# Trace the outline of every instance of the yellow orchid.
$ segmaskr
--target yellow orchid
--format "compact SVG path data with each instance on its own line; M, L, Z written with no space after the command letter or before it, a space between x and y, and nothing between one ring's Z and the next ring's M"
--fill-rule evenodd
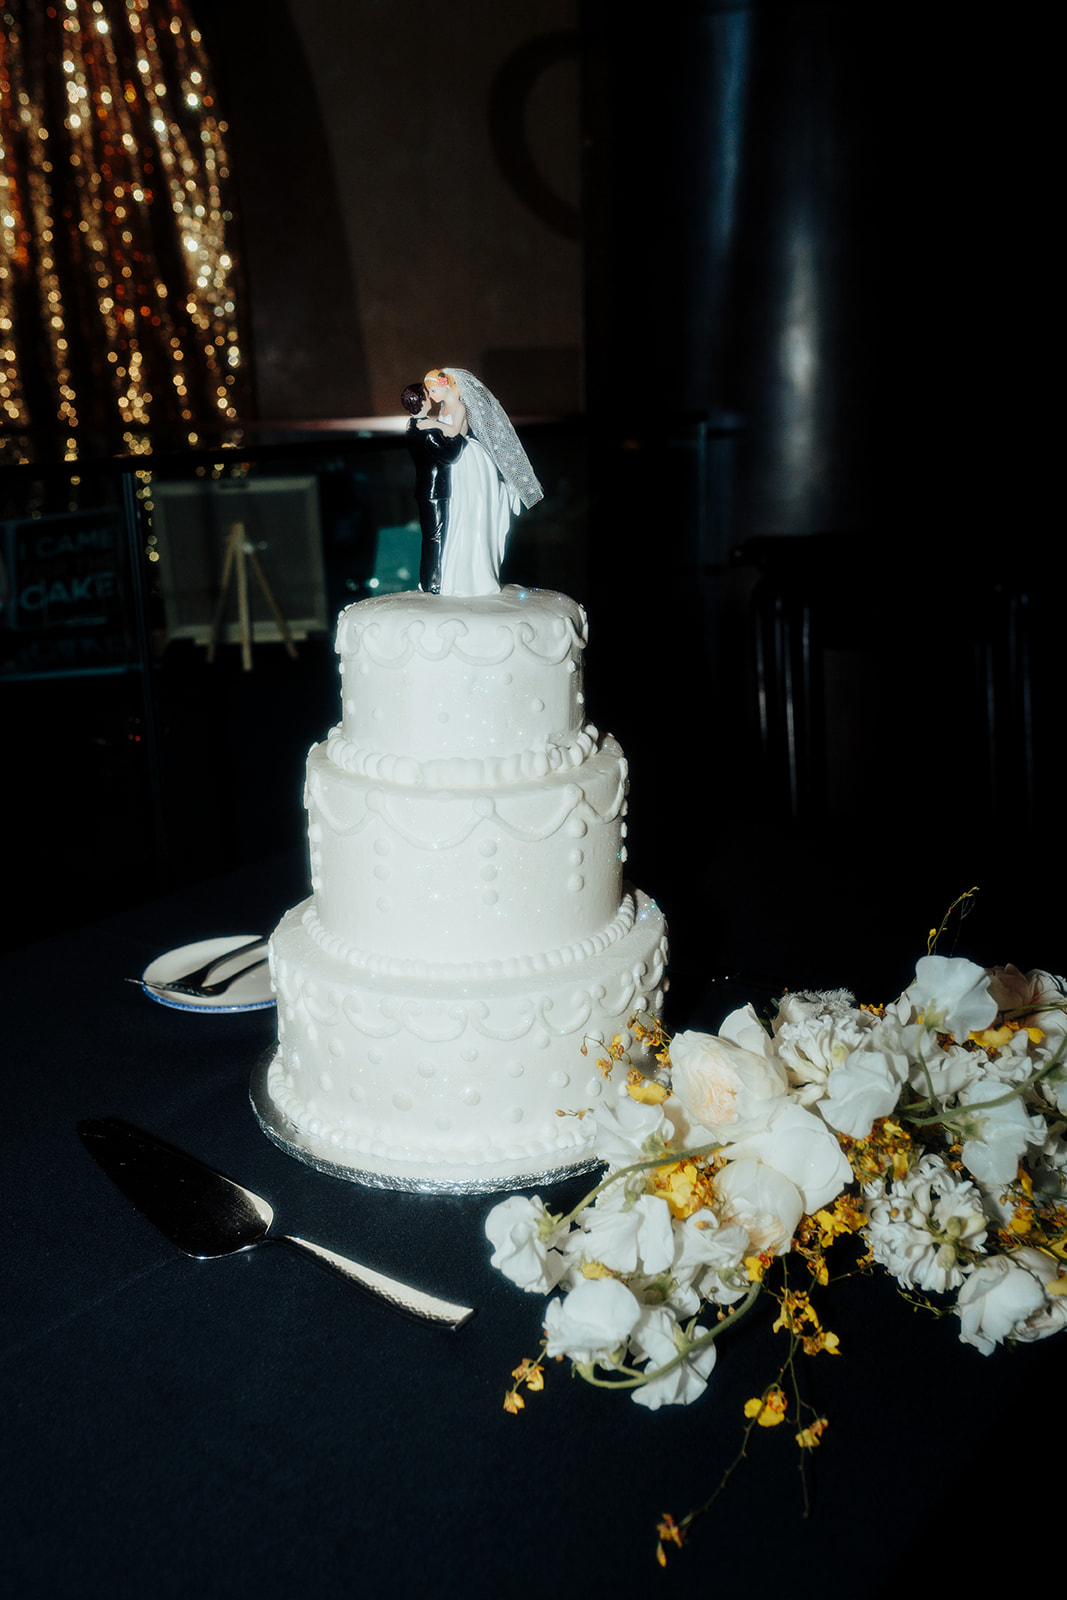
M666 1086L646 1076L636 1069L631 1069L627 1072L625 1088L632 1099L641 1104L660 1104L667 1098L670 1092ZM606 1064L610 1072L610 1064Z
M819 1353L838 1354L840 1349L840 1343L839 1336L828 1330L820 1329L817 1334L804 1337L802 1341L802 1346L805 1354L814 1355Z
M797 1444L803 1449L813 1449L819 1445L822 1436L829 1424L827 1417L819 1417L809 1426L797 1433L796 1438Z
M977 1031L972 1031L969 1036L970 1040L986 1050L997 1050L1010 1043L1013 1033L1018 1031L1018 1023L1005 1023L998 1026L993 1026Z
M785 1420L788 1407L788 1399L781 1387L776 1385L768 1390L763 1397L752 1398L745 1403L744 1414L749 1419L756 1418L759 1426L764 1427L776 1426Z
M665 1514L657 1527L658 1540L656 1554L657 1562L662 1566L666 1566L666 1544L672 1544L678 1548L682 1547L684 1535L682 1528L670 1514Z

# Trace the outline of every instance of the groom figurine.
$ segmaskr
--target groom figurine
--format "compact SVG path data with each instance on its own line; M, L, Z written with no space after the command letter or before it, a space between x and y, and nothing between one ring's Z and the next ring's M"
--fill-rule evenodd
M405 437L415 466L415 490L422 534L420 588L425 592L436 594L440 592L441 562L448 529L448 515L451 490L451 466L458 458L466 443L464 436L447 437L438 427L420 429L417 423L428 415L430 403L423 384L419 383L404 388L400 401L410 417Z

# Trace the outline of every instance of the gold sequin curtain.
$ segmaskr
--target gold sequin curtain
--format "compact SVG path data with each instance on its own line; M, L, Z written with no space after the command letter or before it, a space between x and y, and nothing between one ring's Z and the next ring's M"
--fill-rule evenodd
M0 1L0 400L9 460L52 447L71 457L88 448L142 451L155 444L196 443L247 414L248 381L242 337L242 300L233 237L226 136L202 40L184 0Z

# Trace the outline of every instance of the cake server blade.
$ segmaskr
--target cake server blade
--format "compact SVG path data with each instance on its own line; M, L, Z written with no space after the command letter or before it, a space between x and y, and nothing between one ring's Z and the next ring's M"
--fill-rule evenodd
M391 1279L333 1251L295 1236L269 1232L274 1213L268 1202L185 1153L117 1118L80 1120L76 1129L84 1145L128 1200L178 1248L196 1259L212 1259L265 1244L286 1244L352 1283L376 1300L412 1318L451 1328L460 1328L473 1314L473 1309L444 1301Z

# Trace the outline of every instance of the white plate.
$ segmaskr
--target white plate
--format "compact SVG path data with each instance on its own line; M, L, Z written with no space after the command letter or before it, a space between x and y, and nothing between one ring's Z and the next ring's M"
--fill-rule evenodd
M258 935L244 934L218 937L183 946L159 956L148 965L141 976L145 994L160 1004L185 1011L240 1012L267 1008L276 1004L271 986L268 966L265 962L239 978L224 992L216 996L199 997L160 990L149 986L153 983L181 981L182 977L231 950L251 942ZM212 978L224 979L228 968L222 967Z

